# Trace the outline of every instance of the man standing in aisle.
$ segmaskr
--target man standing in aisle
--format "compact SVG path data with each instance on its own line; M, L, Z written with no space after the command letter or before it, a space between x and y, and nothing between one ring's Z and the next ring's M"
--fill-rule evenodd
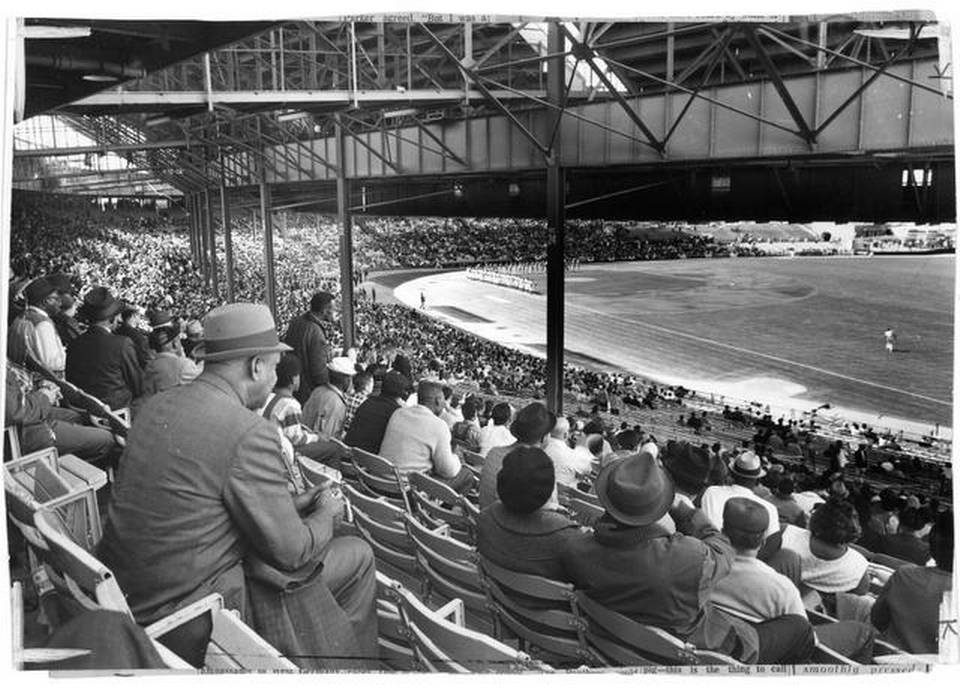
M328 364L332 357L332 343L335 333L333 295L327 292L317 292L311 299L309 311L291 321L283 340L286 344L290 345L300 360L302 367L300 388L294 393L301 405L305 404L315 388L329 381Z

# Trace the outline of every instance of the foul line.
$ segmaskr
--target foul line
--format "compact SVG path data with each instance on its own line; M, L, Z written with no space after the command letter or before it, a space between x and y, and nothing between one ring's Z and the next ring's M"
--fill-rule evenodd
M589 312L633 326L640 326L716 346L743 353L818 372L824 374L920 399L941 405L952 406L951 402L942 400L854 377L822 368L744 348L660 326L647 323L640 323L584 306L567 306L576 309Z

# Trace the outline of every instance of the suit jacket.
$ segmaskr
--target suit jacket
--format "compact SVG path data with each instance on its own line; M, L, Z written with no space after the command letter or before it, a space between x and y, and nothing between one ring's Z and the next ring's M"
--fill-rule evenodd
M477 548L481 555L497 565L513 571L542 576L561 581L567 578L562 559L567 540L582 535L578 524L557 512L541 509L528 515L519 515L507 509L500 500L482 511L478 519Z
M66 368L66 379L87 392L100 399L112 409L122 408L131 404L132 400L141 395L143 374L132 341L126 337L117 335L94 325L85 333L74 340L67 351Z
M316 387L329 381L327 366L332 356L330 340L332 336L332 327L309 312L294 318L291 322L283 339L284 342L291 346L301 362L302 367L300 388L294 395L303 405Z
M146 333L137 328L128 326L126 323L121 323L114 332L115 334L129 338L134 346L138 362L141 368L145 368L150 357L151 351Z
M277 426L244 407L229 381L205 371L195 382L159 393L148 400L131 428L120 464L98 555L114 572L138 622L151 622L218 589L229 574L242 580L242 559L253 554L279 570L312 572L319 566L322 552L332 536L333 518L320 510L302 519L295 510L284 473Z

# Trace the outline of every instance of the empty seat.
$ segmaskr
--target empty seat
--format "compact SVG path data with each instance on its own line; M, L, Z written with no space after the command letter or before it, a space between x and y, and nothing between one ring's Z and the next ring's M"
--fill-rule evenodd
M385 458L358 448L353 448L352 455L353 464L360 486L370 494L385 497L409 512L411 508L407 496L405 482L394 464Z
M476 535L475 513L465 506L471 502L444 483L419 472L413 472L408 477L413 506L415 515L426 525L433 527L445 524L449 527L449 536L473 546Z

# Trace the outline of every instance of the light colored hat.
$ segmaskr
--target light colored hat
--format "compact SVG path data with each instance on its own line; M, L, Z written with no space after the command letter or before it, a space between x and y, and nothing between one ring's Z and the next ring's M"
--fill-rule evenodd
M292 351L291 347L279 341L274 319L268 307L264 305L245 303L234 303L215 308L206 315L203 321L204 340L193 350L193 356L198 359L213 362L222 361L252 356L263 353Z
M328 364L328 369L333 372L351 376L355 374L356 370L354 362L349 358L345 356L339 356L332 359Z
M730 463L729 467L732 473L739 476L747 478L763 478L767 473L762 469L760 457L751 451L746 451L739 455Z

